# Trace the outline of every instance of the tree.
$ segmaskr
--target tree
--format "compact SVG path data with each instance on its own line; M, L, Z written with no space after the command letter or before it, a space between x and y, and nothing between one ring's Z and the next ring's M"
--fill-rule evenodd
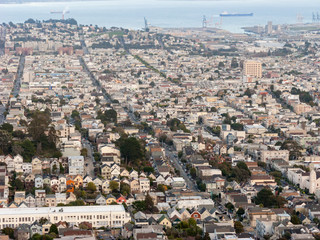
M225 206L231 213L234 209L234 205L230 202L229 202L225 204Z
M125 138L121 137L119 140L120 144L120 150L121 154L125 159L127 162L128 163L133 163L140 159L144 156L140 142L134 137Z
M244 93L244 95L246 95L250 98L254 92L254 91L249 89L248 87Z
M53 237L49 235L41 235L37 233L35 234L31 237L31 240L53 240Z
M49 233L55 233L58 237L59 234L57 226L54 224L53 223L50 227Z
M272 202L273 196L272 190L265 188L263 189L257 193L257 195L255 199L255 203L258 204L256 205L263 204L264 207L271 207L273 204L273 200Z
M231 68L237 68L239 65L236 59L237 58L232 58L231 64Z
M203 238L203 240L211 240L210 236L208 232L206 232Z
M226 65L222 62L219 62L218 64L218 68L222 68Z
M39 142L40 142L41 138L41 137L45 136L45 131L49 130L48 129L49 124L51 123L51 119L50 112L48 111L41 112L39 111L35 111L32 115L32 119L28 127L28 131L34 141Z
M191 178L196 178L196 169L195 168L191 168L190 173L190 175L193 177Z
M8 132L11 133L13 132L13 126L9 123L3 123L0 129Z
M245 212L243 208L241 207L240 206L236 213L240 218Z
M27 161L30 162L32 158L35 154L36 153L36 149L34 145L30 140L27 139L25 140L21 143L20 144L20 145L23 149L22 157Z
M34 19L30 18L29 19L25 21L25 23L29 23L32 24L36 23Z
M232 123L231 126L232 129L238 131L243 131L244 126L242 125L244 124L238 123Z
M154 204L152 199L150 195L148 193L145 198L145 200L146 210L151 211L153 210Z
M290 221L294 224L301 224L301 220L299 218L296 214L292 214L294 215L291 215L291 220Z
M287 202L283 197L279 196L274 196L271 190L266 188L264 188L259 192L254 200L257 205L261 204L265 207L283 207L283 205Z
M86 148L82 148L81 151L81 156L86 157L87 157L88 151Z
M119 188L119 183L115 181L110 181L109 183L109 187L112 191L113 192L117 191Z
M92 193L94 193L96 190L96 186L93 182L89 182L87 185L87 189Z
M74 201L69 203L68 206L84 206L85 204L83 200L76 200Z
M10 239L14 239L14 229L7 227L6 227L2 229L2 233L9 236Z
M41 217L39 221L40 226L41 225L43 225L49 220L45 219L47 218Z
M237 234L242 233L244 230L244 228L240 221L235 221L234 223L234 227Z
M22 191L26 188L25 187L22 181L18 178L17 179L16 178L14 182L15 188L17 191Z
M62 174L65 173L65 169L62 164L63 163L59 163L59 165L60 171L58 171Z
M292 140L285 140L282 144L280 148L282 150L288 150L289 152L289 159L291 160L295 160L302 156L301 150L303 150L303 149L296 141Z
M1 152L0 153L1 155L6 154L10 153L9 152L9 147L11 144L11 136L8 132L4 130L0 130L0 148Z
M154 168L149 166L147 166L143 168L143 171L146 173L154 173Z
M117 112L113 109L108 109L110 110L106 110L102 115L102 112L100 111L98 111L98 114L97 119L100 119L102 122L107 123L117 123Z
M126 195L130 194L131 191L130 186L129 184L121 182L120 185L120 193L125 196L128 196Z

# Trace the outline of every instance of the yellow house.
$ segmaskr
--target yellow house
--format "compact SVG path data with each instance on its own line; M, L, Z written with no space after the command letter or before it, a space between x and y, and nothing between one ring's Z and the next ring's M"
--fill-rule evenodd
M49 233L51 225L53 225L51 223L47 221L46 223L42 225L42 234L44 235Z
M42 163L40 159L36 158L35 157L32 161L32 174L42 174Z
M74 178L75 188L79 188L79 187L83 186L83 177L80 175L78 175Z
M109 205L114 202L115 203L116 203L116 199L112 194L108 194L110 195L107 195L106 200L106 204Z
M167 228L171 228L172 226L172 224L168 217L165 215L161 215L163 216L159 218L158 221L159 224L162 225Z

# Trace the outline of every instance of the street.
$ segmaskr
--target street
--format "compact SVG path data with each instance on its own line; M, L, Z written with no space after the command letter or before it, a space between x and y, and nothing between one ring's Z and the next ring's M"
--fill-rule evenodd
M19 94L20 90L21 83L21 79L23 75L24 66L25 60L25 56L23 55L21 55L20 58L17 74L17 78L16 78L14 83L14 87L12 91L12 95L15 97Z
M0 105L0 124L1 126L4 122L5 118L4 113L6 110L6 108L2 105Z
M94 163L95 161L93 155L91 146L87 139L83 139L83 147L87 149L87 157L85 159L85 174L88 175L92 178L96 177L95 176L94 169Z
M197 188L193 181L189 178L187 174L183 169L181 165L178 161L178 157L175 156L173 152L169 150L167 146L165 146L166 156L169 158L171 163L173 163L174 167L180 172L180 176L183 177L186 182L187 186L190 190L197 191L199 190Z

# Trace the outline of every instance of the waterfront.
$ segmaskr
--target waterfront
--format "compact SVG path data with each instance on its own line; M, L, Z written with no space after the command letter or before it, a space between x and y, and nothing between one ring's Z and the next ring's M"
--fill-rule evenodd
M13 4L0 4L0 22L22 22L31 17L35 19L44 20L52 18L61 18L60 14L50 14L50 10L61 11L67 8L70 12L65 18L74 18L81 24L89 24L110 27L114 26L132 29L140 29L144 27L144 22L143 18L146 17L151 25L162 27L202 27L202 16L206 14L208 21L212 20L212 27L218 26L215 23L221 23L221 28L234 32L244 32L240 27L256 25L266 25L269 20L276 24L288 23L289 24L296 23L298 14L304 17L304 22L311 22L312 12L316 11L316 4L311 1L305 1L302 7L302 3L294 3L286 4L287 1L275 4L271 2L250 0L246 1L160 1L153 0L149 1L138 0L137 1L122 0L120 1L101 1L79 2L49 2L35 3ZM219 14L225 11L232 13L254 13L254 17L233 17L220 19Z

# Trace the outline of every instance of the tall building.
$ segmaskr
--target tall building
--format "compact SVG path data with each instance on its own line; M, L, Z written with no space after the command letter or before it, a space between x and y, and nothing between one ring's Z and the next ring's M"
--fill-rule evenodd
M266 26L266 33L268 34L272 34L273 30L272 20L271 22L270 20Z
M255 61L245 61L244 64L243 69L244 67L244 75L248 77L252 77L261 78L262 76L262 66L261 62Z

